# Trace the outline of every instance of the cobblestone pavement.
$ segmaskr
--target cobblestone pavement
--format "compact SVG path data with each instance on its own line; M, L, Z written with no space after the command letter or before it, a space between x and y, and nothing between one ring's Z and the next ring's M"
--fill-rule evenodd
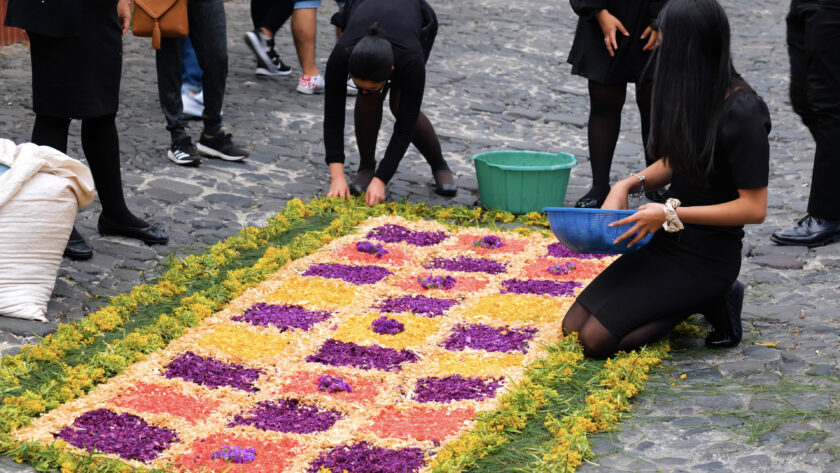
M682 339L662 373L653 377L632 414L616 433L596 436L594 463L584 465L580 472L659 471L840 472L840 421L837 341L840 334L840 244L813 250L773 246L768 238L773 231L788 226L805 212L814 145L787 99L788 71L783 22L788 0L723 0L731 18L736 66L767 101L774 121L771 137L771 187L767 222L747 229L741 278L747 287L745 310L746 341L736 349L713 352L704 349L699 338ZM0 352L9 353L54 328L56 323L77 318L101 305L106 298L157 276L160 263L173 253L186 254L237 232L242 226L263 224L292 196L307 199L327 190L321 133L322 98L295 94L295 78L258 79L253 75L254 63L239 36L249 27L248 1L227 2L230 70L225 108L226 127L241 142L247 142L253 155L243 164L207 160L197 169L173 166L162 156L169 141L156 100L153 56L146 39L126 37L122 106L118 117L129 206L165 225L173 240L167 247L147 247L127 239L98 237L95 230L98 203L81 212L77 223L97 254L89 262L63 262L49 311L51 324L34 324L0 318ZM415 150L410 152L389 188L390 199L472 205L478 197L469 155L488 150L521 149L571 152L579 157L567 197L570 204L585 192L589 178L585 126L588 108L585 80L571 76L565 62L576 20L566 2L466 0L458 2L434 2L442 24L431 60L425 108L441 136L443 148L461 187L458 197L448 200L433 195L429 170ZM34 117L30 110L29 59L24 45L0 48L0 136L20 142L27 141ZM612 176L622 177L642 166L639 122L630 90ZM333 37L327 21L335 6L326 3L319 15L318 58L322 65ZM278 34L280 51L288 63L294 56L288 26ZM71 129L70 155L81 156L77 123ZM0 471L33 471L2 460ZM359 155L350 154L351 168Z

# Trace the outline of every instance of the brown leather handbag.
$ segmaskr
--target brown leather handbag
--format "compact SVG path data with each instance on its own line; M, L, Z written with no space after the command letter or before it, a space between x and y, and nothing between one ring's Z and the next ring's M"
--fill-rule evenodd
M160 49L162 37L173 38L186 37L189 33L189 28L187 12L187 0L134 0L133 35L143 37L152 37L152 49Z

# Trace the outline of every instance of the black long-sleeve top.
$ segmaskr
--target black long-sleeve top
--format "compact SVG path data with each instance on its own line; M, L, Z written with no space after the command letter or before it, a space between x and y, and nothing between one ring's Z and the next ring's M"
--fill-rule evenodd
M334 19L334 23L343 29L342 35L336 44L327 62L326 73L324 129L324 140L327 163L343 163L345 159L344 146L344 124L345 118L346 84L348 77L348 58L353 46L366 34L369 27L378 21L394 50L394 70L391 76L392 93L397 89L400 94L400 102L393 133L388 146L375 174L378 178L387 183L395 172L408 147L413 136L421 106L425 84L425 58L421 33L423 22L421 0L351 0L346 5L343 14Z

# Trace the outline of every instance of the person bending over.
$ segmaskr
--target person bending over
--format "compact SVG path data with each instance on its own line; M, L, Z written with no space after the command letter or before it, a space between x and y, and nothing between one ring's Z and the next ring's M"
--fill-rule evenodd
M429 164L434 177L436 194L453 197L457 191L452 173L442 155L440 142L429 119L420 111L425 85L425 66L436 35L437 21L434 11L424 0L354 0L347 2L344 10L333 16L333 24L343 31L327 62L324 131L324 140L331 179L328 196L349 197L351 193L366 194L366 204L373 205L385 200L385 186L394 174L410 143L414 144ZM344 174L343 134L348 75L359 89L355 105L355 130L360 156L359 170L353 182L348 186ZM377 135L381 124L383 102L390 93L390 109L395 117L394 131L384 156L377 169L375 157Z
M638 212L611 225L634 224L616 241L629 241L628 247L653 232L652 240L639 251L623 255L582 291L562 322L564 331L578 333L586 355L602 358L621 350L632 350L666 335L673 327L696 312L707 316L714 329L705 340L708 347L731 347L740 343L743 287L737 280L740 268L743 225L764 221L767 202L770 118L766 104L734 70L731 64L729 23L723 8L714 0L671 0L660 14L659 22L663 39L655 69L650 146L651 155L664 157L646 169L615 184L602 208L627 209L629 193L660 188L670 183L671 198L664 204L645 204Z

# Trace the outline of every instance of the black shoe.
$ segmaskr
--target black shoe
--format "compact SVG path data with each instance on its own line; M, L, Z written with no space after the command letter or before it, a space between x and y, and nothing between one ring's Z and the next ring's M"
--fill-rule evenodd
M649 191L644 194L646 198L654 202L661 203L665 203L667 200L667 196L666 194L667 190L663 189L659 189L661 190Z
M368 186L372 180L375 176L375 170L360 170L355 177L348 187L352 195L361 195L365 194Z
M772 234L771 240L780 245L816 247L832 243L840 240L840 220L827 220L807 215L799 220L794 228L790 230L776 232Z
M454 178L450 170L441 170L433 173L434 179L435 181L434 190L436 194L446 197L454 197L457 193L457 187L454 183ZM441 177L448 177L453 183L442 183Z
M713 325L713 329L705 339L705 345L709 348L729 348L737 346L740 342L742 338L742 332L741 313L743 304L744 292L744 286L736 280L727 291L720 303L716 304L715 308L711 310L709 314L704 314Z
M267 42L269 47L267 54L274 66L274 70L262 67L258 64L256 71L256 75L275 76L287 76L291 74L292 68L284 63L274 49L274 40L272 39Z
M144 227L134 227L125 225L110 221L101 214L98 223L98 230L101 235L114 235L137 239L142 241L148 245L161 244L166 244L169 240L168 235L158 223L148 224Z
M174 163L185 166L198 166L200 163L200 158L197 150L188 137L186 139L181 141L172 143L167 153L167 158Z
M576 202L575 207L578 208L600 208L603 204L606 199L607 195L609 191L609 187L603 194L599 194L599 191L593 188L592 188L582 197Z
M210 137L202 134L196 149L203 155L211 157L218 158L228 161L241 161L248 157L248 152L240 148L233 143L231 134L222 134Z
M93 255L93 251L84 239L74 239L70 238L67 243L64 252L64 256L72 260L76 260L77 261L90 259Z

